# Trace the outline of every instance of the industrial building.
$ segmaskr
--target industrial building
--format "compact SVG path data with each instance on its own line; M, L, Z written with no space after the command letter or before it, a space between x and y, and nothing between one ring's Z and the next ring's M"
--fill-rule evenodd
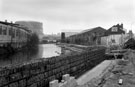
M107 29L105 29L101 27L96 27L94 28L88 29L81 32L77 34L71 36L67 38L67 41L70 43L80 44L85 45L100 45L101 43L101 36L103 36L106 30Z

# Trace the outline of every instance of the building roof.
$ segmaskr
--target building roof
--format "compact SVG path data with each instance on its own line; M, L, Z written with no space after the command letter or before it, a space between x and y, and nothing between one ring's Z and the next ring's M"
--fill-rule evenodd
M0 24L9 25L11 26L20 28L29 32L31 32L27 27L23 26L22 26L19 24L14 23L5 21L4 23L4 21L0 21Z
M6 22L0 21L0 24L11 25L13 25L13 23Z
M81 33L84 33L89 32L95 29L101 29L106 31L107 30L103 28L99 26L100 27L96 27L82 31Z
M117 34L125 34L125 30L123 28L123 24L122 26L117 24L118 25L115 25L110 28L105 32L105 36ZM116 31L111 30L114 28L116 28Z
M105 32L107 30L101 27L94 27L96 28L87 29L81 32L76 34L77 35L89 33L96 32L94 31L101 32L99 31Z

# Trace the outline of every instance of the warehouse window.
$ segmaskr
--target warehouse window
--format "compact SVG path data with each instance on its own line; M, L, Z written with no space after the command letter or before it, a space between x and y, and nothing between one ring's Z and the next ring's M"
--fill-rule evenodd
M0 26L0 35L2 35L2 26Z
M15 38L15 29L13 29L12 32L12 37Z
M17 29L16 32L16 36L19 36L19 29Z
M7 27L3 27L3 35L6 35L7 33Z
M16 36L18 36L18 29L16 29L15 32L16 32Z
M11 37L12 33L12 28L9 28L9 34Z

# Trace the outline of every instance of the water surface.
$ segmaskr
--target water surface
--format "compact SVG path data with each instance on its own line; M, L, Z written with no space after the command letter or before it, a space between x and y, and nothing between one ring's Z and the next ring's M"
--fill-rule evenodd
M42 44L40 45L34 49L21 51L22 52L17 52L16 54L12 55L8 55L0 56L0 66L5 66L13 64L19 64L25 62L29 62L31 60L41 58L46 58L54 56L59 56L61 53L61 47L56 46L58 45L52 44Z

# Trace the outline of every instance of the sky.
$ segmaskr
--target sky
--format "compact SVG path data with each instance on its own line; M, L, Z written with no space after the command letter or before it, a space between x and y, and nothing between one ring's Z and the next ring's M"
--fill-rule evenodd
M128 30L132 30L135 34L135 0L0 0L0 21L2 21L6 20L15 22L16 21L23 21L21 20L28 21L38 21L43 23L44 33L47 34L52 34L58 33L64 30L75 31L79 31L92 28L95 27L100 26L106 29L107 29L114 25L118 23L123 23L125 28Z

